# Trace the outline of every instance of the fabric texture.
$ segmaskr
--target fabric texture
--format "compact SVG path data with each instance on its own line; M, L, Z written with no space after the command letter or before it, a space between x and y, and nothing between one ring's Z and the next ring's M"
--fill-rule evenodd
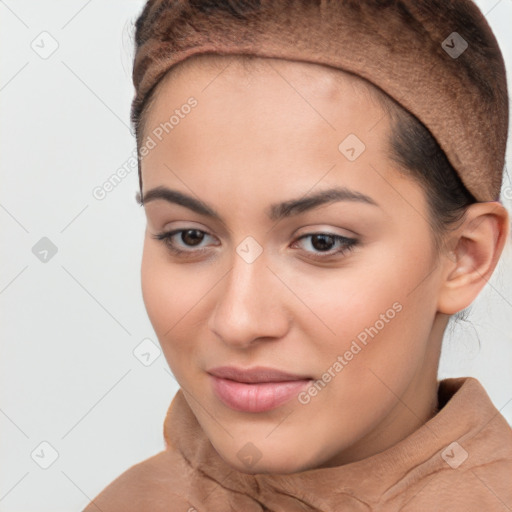
M217 2L209 0L149 0L136 23L134 74L135 94L132 105L132 120L135 125L146 102L162 78L173 66L194 55L203 53L242 54L309 62L331 66L357 75L376 85L419 119L430 130L465 185L478 201L499 200L508 131L508 99L504 61L497 42L484 16L471 0L291 0L284 2L265 0L234 0Z
M181 390L174 396L164 423L165 450L130 468L117 478L88 505L84 512L265 512L336 512L343 511L428 512L437 511L468 512L505 512L512 509L512 429L493 404L480 382L472 377L440 380L438 391L438 413L415 432L392 447L371 457L341 466L311 470L293 474L275 475L242 473L228 466L215 450L197 421Z

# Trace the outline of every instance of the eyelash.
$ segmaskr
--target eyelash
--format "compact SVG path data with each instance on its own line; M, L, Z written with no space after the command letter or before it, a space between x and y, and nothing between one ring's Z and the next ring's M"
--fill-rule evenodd
M346 237L326 232L316 232L305 234L299 237L294 243L313 236L324 235L332 238L334 242L341 242L345 245L334 251L319 252L311 258L319 261L330 258L337 255L342 256L347 254L353 250L360 242L356 239ZM179 249L172 243L172 239L175 235L189 231L196 231L208 235L205 231L193 228L179 229L168 232L163 232L151 236L160 241L175 255L181 257L195 257L209 250L204 248L193 250L185 250ZM311 255L310 251L304 251L306 252Z

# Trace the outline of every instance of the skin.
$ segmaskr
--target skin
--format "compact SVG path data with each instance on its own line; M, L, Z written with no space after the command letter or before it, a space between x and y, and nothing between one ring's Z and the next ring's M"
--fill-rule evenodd
M161 199L144 202L147 220L141 274L144 303L168 363L193 412L218 453L232 467L247 473L287 473L354 462L385 450L413 432L436 413L437 371L443 333L450 315L469 306L489 278L499 258L509 229L507 212L497 201L470 206L465 221L448 235L440 253L435 253L425 196L419 185L399 171L386 155L390 126L388 117L358 78L314 64L260 58L246 68L227 56L191 57L160 83L146 119L144 138L193 95L199 104L142 159L143 194L161 185L198 198L220 214L222 222ZM255 413L233 411L215 397L207 370L224 364L245 367L263 365L320 379L359 334L371 326L397 302L402 308L307 405L294 398L271 412ZM332 202L275 222L265 215L270 205L336 186L343 186L370 197L378 206L355 201ZM174 246L189 252L179 257L153 235L175 229L198 229L206 233L196 241L177 235L173 239ZM352 251L332 255L343 244L330 240L326 256L312 236L300 239L301 235L330 233L358 240ZM349 161L337 148L348 134L356 134L367 148L355 161ZM252 264L240 257L235 248L249 235L264 249ZM248 441L254 444L262 457L253 467L246 467L236 455Z

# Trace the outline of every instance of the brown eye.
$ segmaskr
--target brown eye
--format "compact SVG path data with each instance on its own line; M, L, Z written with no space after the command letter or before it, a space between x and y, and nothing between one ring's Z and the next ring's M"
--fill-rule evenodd
M294 244L301 246L303 250L311 258L319 260L323 258L329 258L335 256L343 256L354 248L358 244L358 240L331 233L310 233L300 237Z
M335 237L331 235L323 234L316 234L311 236L311 244L316 250L323 251L329 251L335 243Z
M194 246L199 244L204 238L204 232L196 229L191 229L187 230L183 230L181 233L181 240L187 245Z
M179 229L168 232L164 232L151 236L154 238L161 241L169 249L171 253L181 257L195 257L208 251L207 244L203 244L204 240L208 241L208 238L214 239L214 237L205 231L193 228L188 229ZM218 245L218 243L213 243L213 245Z

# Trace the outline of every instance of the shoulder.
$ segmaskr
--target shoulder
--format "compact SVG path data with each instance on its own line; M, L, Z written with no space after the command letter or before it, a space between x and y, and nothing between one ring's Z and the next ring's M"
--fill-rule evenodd
M512 429L504 417L494 406L485 390L477 380L472 378L445 379L440 386L439 401L442 407L437 417L429 423L429 437L434 437L432 454L417 470L420 477L401 499L405 501L403 512L416 512L425 510L448 510L470 512L512 510Z
M404 512L440 508L447 510L470 512L512 510L512 434L512 430L502 415L497 414L481 431L472 437L459 439L448 446L436 456L437 464L436 470L426 475L422 483L422 488L409 504L410 508L404 508Z
M176 452L165 450L129 468L108 485L104 490L89 503L83 512L126 512L146 510L171 512L175 510L186 512L191 506L185 496L187 485L188 476L191 470L187 463Z
M499 512L512 509L512 490L510 486L512 479L512 460L496 460L491 462L473 466L469 465L464 469L464 463L457 469L448 468L425 478L414 492L405 497L405 502L400 510L404 512L413 512L437 510L445 510L471 512Z

